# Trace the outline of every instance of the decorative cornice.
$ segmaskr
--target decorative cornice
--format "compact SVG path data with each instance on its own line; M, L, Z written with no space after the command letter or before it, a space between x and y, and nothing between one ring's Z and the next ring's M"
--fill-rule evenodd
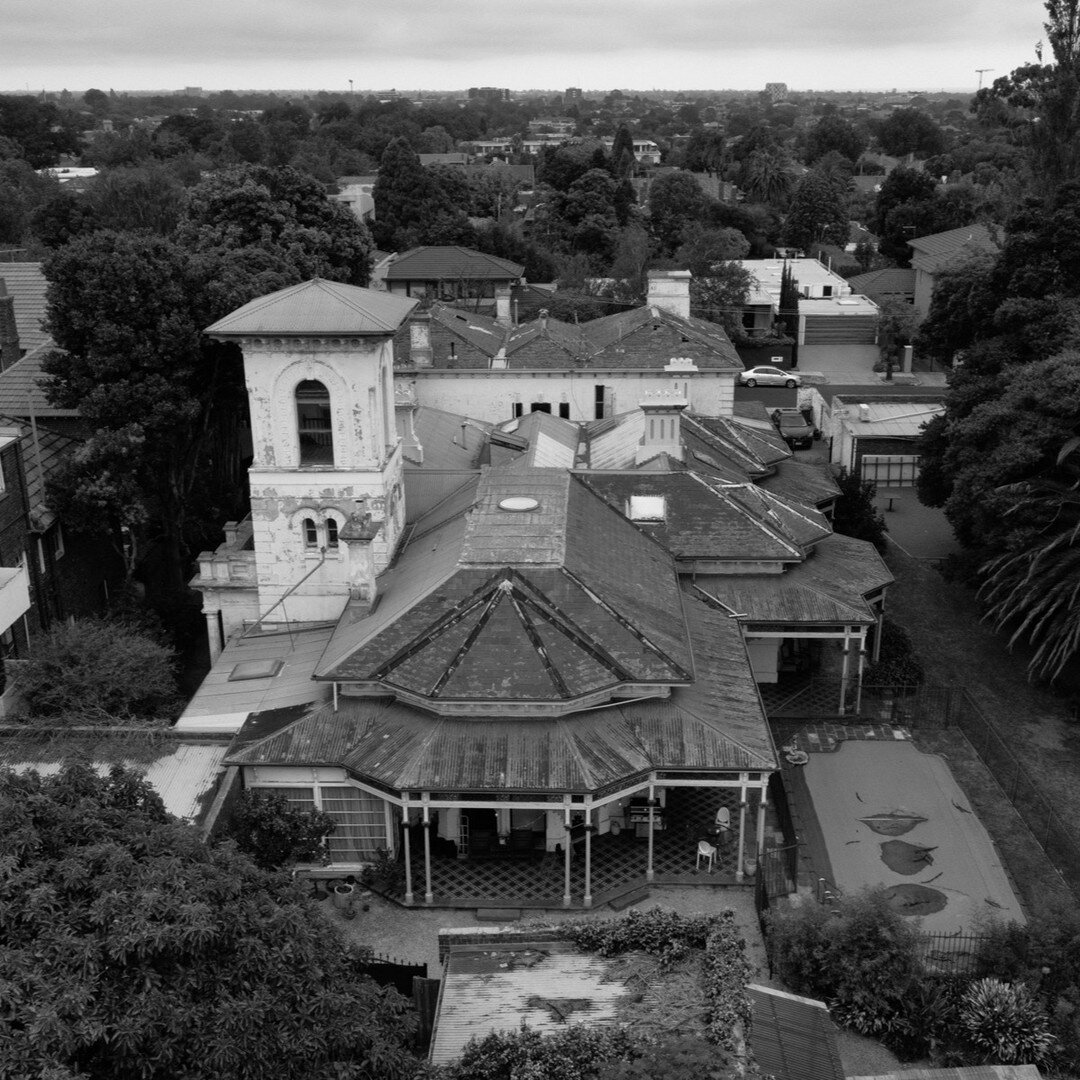
M294 336L262 336L243 334L216 333L209 336L212 340L234 342L242 346L265 352L356 351L370 351L371 336L318 336L314 335ZM391 335L376 335L388 339Z

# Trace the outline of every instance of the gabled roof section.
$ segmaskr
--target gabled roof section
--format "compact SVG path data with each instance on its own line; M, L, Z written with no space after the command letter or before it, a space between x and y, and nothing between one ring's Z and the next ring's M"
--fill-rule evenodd
M934 273L959 257L980 252L996 253L1002 247L1000 230L979 223L968 226L917 238L907 241L914 251L913 264L916 268Z
M387 270L386 279L390 281L409 280L441 281L446 280L506 280L520 278L525 270L523 265L459 246L424 246L406 252L393 262Z
M464 702L483 703L488 710L499 701L512 713L526 703L567 706L586 695L610 695L622 684L678 684L691 681L693 664L674 565L669 554L635 528L565 470L537 468L522 472L504 469L485 469L469 513L411 540L392 571L380 578L380 602L370 614L354 621L348 608L315 674L317 678L366 684L371 690L397 694L435 711Z
M515 469L528 468L551 468L570 469L574 467L580 438L580 424L544 412L534 411L517 420L500 426L503 433L516 435L526 440L529 445L515 465Z
M205 332L210 336L224 338L270 335L305 336L338 335L392 335L418 301L383 292L316 278L251 301L208 327Z
M915 271L910 268L883 268L854 276L848 279L849 283L854 291L877 301L889 299L913 297L915 288Z

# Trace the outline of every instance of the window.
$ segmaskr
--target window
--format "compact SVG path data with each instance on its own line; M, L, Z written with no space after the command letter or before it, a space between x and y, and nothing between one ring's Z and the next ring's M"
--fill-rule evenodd
M351 863L373 858L377 850L387 846L384 804L374 796L350 786L319 787L321 807L336 823L336 828L326 841L332 863Z
M530 412L541 412L549 414L552 412L551 404L546 402L533 402L530 406Z
M314 380L305 380L298 384L296 392L297 422L301 465L332 465L334 460L331 410L329 393L323 384Z
M558 408L558 414L560 418L570 419L570 404L567 402L560 402Z
M305 547L310 548L315 548L319 547L318 529L314 520L310 518L305 518L302 525Z
M822 288L822 294L823 298L831 298L833 294L833 286L829 285L824 285Z
M328 518L326 523L327 533L327 547L330 549L337 549L339 545L338 542L338 524L336 520L332 518Z
M513 418L519 418L523 416L523 404L520 402L515 402L513 405Z

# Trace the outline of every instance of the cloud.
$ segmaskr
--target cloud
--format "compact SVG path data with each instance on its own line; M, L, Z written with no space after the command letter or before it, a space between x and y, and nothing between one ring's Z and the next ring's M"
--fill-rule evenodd
M131 74L159 72L152 85L166 85L190 71L215 72L215 87L253 85L248 73L278 74L268 85L312 86L338 83L337 70L379 73L370 85L426 86L425 72L461 73L452 86L484 84L557 86L575 65L579 85L693 85L680 79L680 73L762 69L820 73L815 85L843 87L861 82L858 72L879 70L879 83L900 81L932 60L945 75L952 55L958 68L953 82L973 82L969 56L985 55L1013 66L1030 57L1035 39L1042 36L1039 8L1005 0L910 0L905 4L852 0L816 5L797 0L672 0L662 6L654 0L551 0L545 5L500 4L487 0L387 0L379 7L351 0L116 0L106 5L87 5L84 0L56 0L47 6L22 1L4 15L5 65L25 80L40 71L55 85L55 73L99 71L98 83L133 88ZM483 67L519 73L517 79L483 77ZM610 73L621 60L624 74L613 82ZM898 70L883 72L878 58Z

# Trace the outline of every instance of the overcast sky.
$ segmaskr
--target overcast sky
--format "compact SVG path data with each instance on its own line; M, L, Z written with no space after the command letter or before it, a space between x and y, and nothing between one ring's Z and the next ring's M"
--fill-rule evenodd
M761 89L767 81L785 82L793 89L975 89L977 68L993 68L987 82L1034 58L1034 43L1043 37L1044 6L1037 0L703 0L549 0L531 5L501 0L259 0L1 0L0 88L9 90L168 89L199 85L207 89L349 89L443 89L483 85L560 90L570 85L591 89Z

